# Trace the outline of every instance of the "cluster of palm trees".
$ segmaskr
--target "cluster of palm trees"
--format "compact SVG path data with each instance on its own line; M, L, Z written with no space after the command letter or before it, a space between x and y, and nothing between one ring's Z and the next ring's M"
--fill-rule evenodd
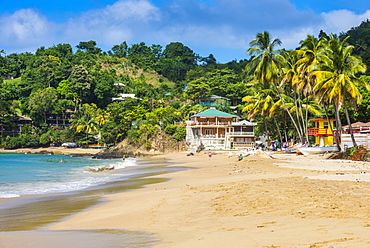
M75 130L77 134L78 133L84 132L86 135L85 139L88 144L88 135L91 134L98 133L98 138L100 138L100 129L106 122L109 115L106 111L99 109L93 102L91 105L87 104L83 104L81 108L74 113L70 128Z
M297 135L302 143L308 142L308 135L307 131L309 116L322 116L324 112L327 119L329 106L333 106L336 122L336 130L340 135L342 127L338 111L343 107L347 118L347 123L351 125L348 109L354 108L363 99L358 87L369 89L369 85L358 75L366 71L366 66L361 59L352 55L353 46L347 43L348 37L342 39L335 35L319 38L309 35L306 39L301 41L298 50L275 50L276 46L281 45L281 40L272 38L268 32L256 34L256 39L250 42L251 47L246 52L253 57L245 69L246 80L255 93L242 99L247 103L243 110L249 119L253 119L257 116L262 116L265 121L268 116L274 119L281 141L283 140L276 117L283 113L287 114L289 119L294 126ZM353 144L357 147L354 137L350 128ZM340 149L339 135L336 135L338 148Z

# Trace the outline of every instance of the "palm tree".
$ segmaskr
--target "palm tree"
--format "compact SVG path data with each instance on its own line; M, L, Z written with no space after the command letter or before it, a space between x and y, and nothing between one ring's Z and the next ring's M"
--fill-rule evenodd
M280 86L287 84L292 86L294 90L292 93L294 97L295 108L296 118L301 131L306 136L306 140L308 140L308 121L309 113L320 114L322 113L320 112L312 101L313 97L313 89L315 81L315 77L313 73L318 68L319 60L323 55L323 47L322 42L312 35L308 35L306 39L300 42L301 46L299 50L290 51L286 51L282 54L286 57L288 67Z
M80 110L75 113L73 120L72 118L70 129L74 129L77 133L84 132L85 132L86 136L86 142L88 139L88 134L91 134L97 132L97 123L98 125L96 118L90 113L88 111L84 112Z
M275 106L275 111L271 111L274 106L277 98L275 92L270 89L264 89L260 90L253 95L244 97L242 101L247 102L242 111L246 113L246 117L251 120L254 120L256 116L262 116L264 121L265 131L269 140L269 131L267 125L267 117L272 117L275 123L281 143L283 141L280 129L275 116L277 111Z
M280 81L283 74L282 68L285 66L286 62L285 58L280 53L278 50L274 50L276 46L281 44L281 40L277 39L272 40L272 39L269 33L265 31L264 33L259 33L256 35L256 39L250 42L251 47L246 51L250 55L255 55L245 69L247 73L253 72L254 78L257 84L262 84L264 89L274 89L282 101L283 107L287 112L296 129L301 141L304 142L304 138L295 120L289 111L286 105L282 95L278 86L278 82Z
M351 138L354 146L357 147L357 145L352 131L350 119L348 113L348 107L355 107L363 99L358 87L362 86L369 90L370 86L362 79L357 77L356 74L366 72L366 65L358 58L351 55L354 47L345 43L349 37L347 37L341 40L335 35L331 35L327 48L327 54L324 58L320 71L314 73L317 78L317 82L314 88L317 99L321 102L327 101L333 105L336 113L337 134L339 138L341 131L341 123L339 117L339 110L343 105L346 115L348 124L350 128ZM338 149L340 150L340 144L337 142Z

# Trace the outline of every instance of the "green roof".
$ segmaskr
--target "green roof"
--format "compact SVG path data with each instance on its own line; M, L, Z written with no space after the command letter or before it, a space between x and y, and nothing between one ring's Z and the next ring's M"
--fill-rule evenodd
M194 115L196 117L237 117L239 116L231 114L221 111L220 111L216 109L209 109L205 111Z

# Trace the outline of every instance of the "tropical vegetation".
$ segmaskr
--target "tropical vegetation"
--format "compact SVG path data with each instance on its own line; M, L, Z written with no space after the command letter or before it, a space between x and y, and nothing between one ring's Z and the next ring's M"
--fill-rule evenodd
M126 139L133 143L151 149L153 137L165 136L178 142L185 139L185 127L173 124L188 119L191 114L204 110L198 100L214 94L229 99L229 103L237 108L231 109L229 105L219 104L220 109L227 112L234 112L258 123L256 135L265 135L267 140L308 142L310 138L307 132L312 117L336 118L336 127L330 127L340 132L343 124L359 121L369 121L369 78L367 68L370 62L367 40L362 38L370 35L370 25L368 20L359 26L339 35L332 34L328 35L322 30L317 37L310 35L299 43L295 50L278 49L283 43L277 38L273 38L269 32L258 33L247 51L247 59L220 64L212 54L203 58L182 43L174 42L163 47L155 44L148 46L143 42L129 46L126 42L113 46L107 53L98 47L95 41L80 42L74 50L70 44L60 44L47 48L41 47L34 53L7 54L1 49L0 64L0 142L2 147L25 147L59 145L64 142L75 142L83 144L114 144ZM23 125L21 132L15 132L15 116L29 116L33 121L33 125ZM50 123L51 116L69 120L67 124ZM130 98L119 99L119 93L131 94Z

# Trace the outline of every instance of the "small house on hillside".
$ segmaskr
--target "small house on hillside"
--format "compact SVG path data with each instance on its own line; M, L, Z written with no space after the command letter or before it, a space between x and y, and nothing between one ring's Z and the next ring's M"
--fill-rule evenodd
M14 118L14 125L5 125L2 123L0 123L0 135L1 137L10 136L15 136L22 132L22 130L23 126L28 124L31 125L33 124L33 120L31 118L19 115L15 115Z
M119 83L114 83L115 91L116 95L117 96L112 98L112 101L122 101L126 99L124 98L136 98L135 95L136 94L125 94L124 91L124 86L126 86L125 84Z
M177 125L186 125L186 140L190 145L190 149L196 150L196 148L202 145L208 149L230 149L234 148L237 149L254 148L254 127L258 124L245 120L240 120L239 116L214 109L209 109L190 117L190 120L183 123L176 123Z

